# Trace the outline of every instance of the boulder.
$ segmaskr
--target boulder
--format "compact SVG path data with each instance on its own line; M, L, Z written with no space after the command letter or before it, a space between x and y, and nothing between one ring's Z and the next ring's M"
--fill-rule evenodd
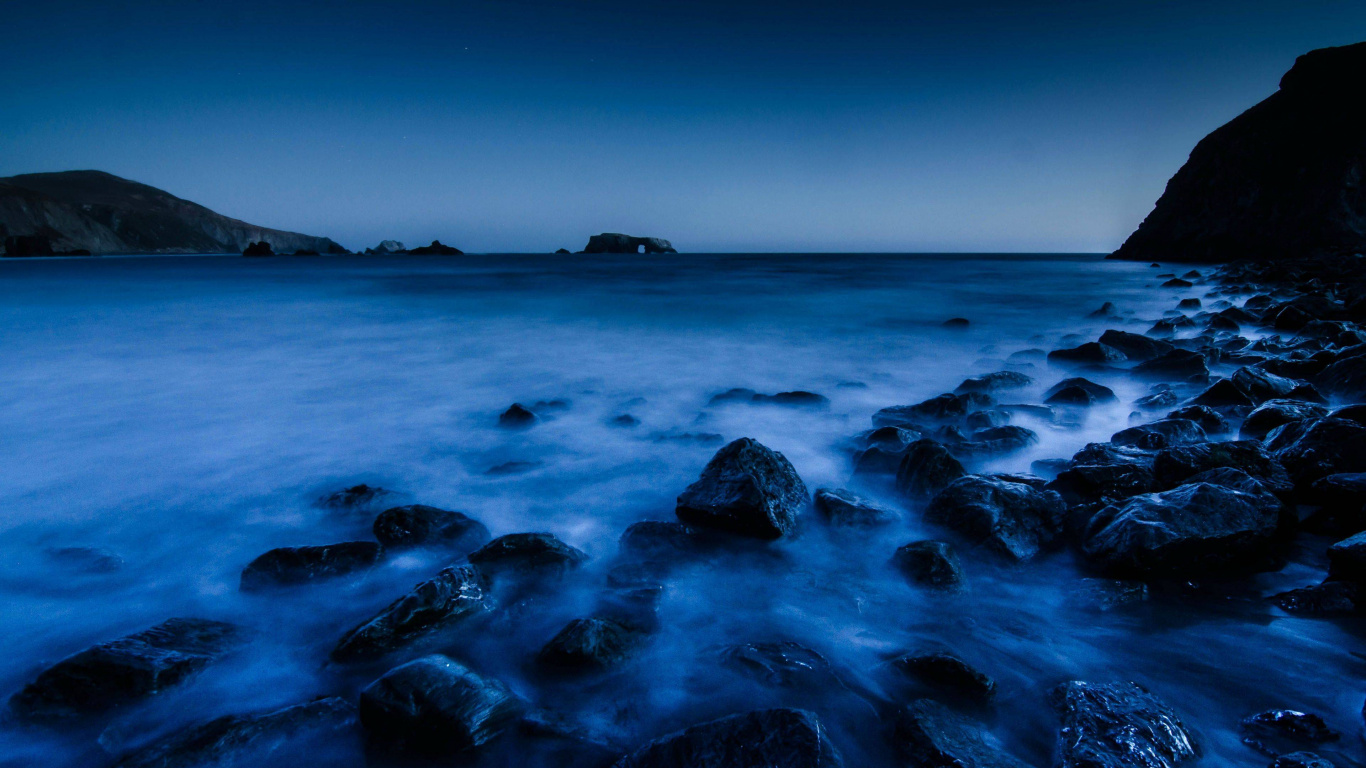
M700 477L678 497L676 511L678 518L685 523L763 539L775 539L794 531L798 514L808 502L808 492L803 482L787 459L750 438L742 438L729 444L716 453L703 470Z
M979 723L952 711L940 703L927 699L919 699L897 711L892 740L905 765L930 768L1024 768L1027 764L1006 753L998 741Z
M661 238L632 236L618 233L604 233L591 236L582 253L591 254L603 253L618 254L633 254L637 253L654 254L677 253L669 241Z
M240 647L246 640L246 632L233 624L196 618L173 618L146 630L94 646L66 658L47 668L10 699L11 710L21 718L40 719L71 717L103 713L163 691L181 682Z
M1146 467L1151 469L1153 462L1153 453L1134 447L1117 445L1110 443L1089 443L1076 453L1070 461L1070 466L1105 465L1127 464Z
M488 593L485 578L476 568L469 566L444 568L435 578L417 585L411 592L389 605L375 616L346 633L331 653L331 658L338 662L351 662L377 658L406 645L443 627L449 626L488 609Z
M572 620L543 647L536 658L545 666L565 671L600 670L617 665L626 659L640 643L643 635L638 627L609 617L592 616Z
M1013 371L999 371L990 374L966 379L955 389L955 393L974 392L991 392L1018 389L1030 386L1034 380L1025 374Z
M1328 727L1319 715L1288 709L1273 709L1250 715L1239 722L1239 729L1244 743L1257 750L1272 756L1292 751L1301 746L1310 746L1340 739L1340 734Z
M1168 409L1180 401L1175 391L1170 390L1162 390L1135 400L1134 405L1144 411L1159 411Z
M1191 400L1193 404L1216 408L1237 408L1250 409L1254 404L1253 399L1244 391L1229 379L1222 379L1215 382Z
M1334 768L1334 763L1314 753L1305 751L1298 751L1277 756L1269 768Z
M1062 472L1045 487L1049 490L1057 492L1070 507L1082 504L1109 503L1152 491L1154 484L1154 471L1146 466L1131 464L1109 464L1105 465L1081 465L1070 467Z
M463 550L469 550L487 543L491 537L488 529L480 522L460 512L441 509L424 505L410 505L390 508L379 514L373 524L373 533L376 539L387 548L436 545Z
M905 654L891 661L890 666L912 681L938 690L956 699L977 703L988 703L995 695L997 683L988 676L953 654L942 652Z
M1316 420L1327 415L1327 409L1320 405L1292 400L1275 399L1265 401L1250 413L1244 421L1239 430L1240 437L1254 439L1262 439L1279 426L1297 421Z
M902 517L897 512L845 489L835 489L823 488L817 490L813 498L813 507L834 527L862 527L883 525L899 521Z
M1172 768L1199 758L1200 750L1193 736L1177 714L1158 697L1135 683L1098 684L1071 680L1053 689L1050 694L1050 704L1060 714L1061 722L1054 763L1059 768Z
M582 551L563 542L550 533L536 532L510 534L499 537L468 555L468 560L482 572L494 578L501 576L556 575L579 566L588 560L588 556Z
M344 734L356 721L356 708L341 697L330 697L263 713L224 716L177 731L125 756L116 763L114 768L198 768L222 765L250 765L271 754L292 741L312 738L333 740Z
M768 709L733 715L701 724L658 738L618 761L613 768L784 768L840 768L843 763L816 715L799 709Z
M1034 431L1024 427L1013 425L1007 425L976 430L971 434L969 442L952 448L962 454L975 456L999 454L1022 450L1039 442L1039 437Z
M1289 494L1294 488L1284 468L1264 451L1260 442L1253 440L1229 442L1210 442L1172 447L1158 453L1154 460L1154 474L1157 490L1167 490L1183 484L1194 476L1212 469L1225 467L1237 469L1255 479L1271 492L1280 495Z
M1268 435L1265 444L1267 452L1285 467L1298 488L1306 489L1315 481L1332 474L1366 472L1366 427L1351 421L1330 417L1311 421L1299 421L1283 425Z
M242 571L240 585L241 591L253 591L276 587L295 586L340 576L370 568L378 561L382 553L381 547L373 542L355 541L330 545L276 548L256 558Z
M1088 342L1077 347L1068 349L1059 349L1048 353L1047 359L1050 364L1073 365L1096 364L1102 365L1121 362L1128 359L1126 355L1118 349L1099 342Z
M1142 576L1179 577L1215 571L1255 569L1264 566L1274 550L1282 524L1283 503L1244 474L1244 491L1226 484L1193 482L1165 492L1140 495L1104 508L1091 519L1083 535L1082 552L1090 562L1105 570ZM1238 473L1234 470L1215 470L1224 473Z
M367 509L385 499L394 495L391 491L379 487L360 484L330 494L318 499L317 505L324 508L347 511Z
M1131 370L1135 375L1146 378L1168 381L1184 380L1209 376L1209 370L1205 358L1199 353L1182 349L1174 349L1162 355L1138 364Z
M1029 560L1055 542L1062 530L1065 506L1061 497L1052 491L1038 490L1027 485L976 475L970 475L955 481L934 497L926 511L925 518L928 522L945 526L972 541L1015 561Z
M754 404L783 406L787 407L823 409L828 408L830 403L828 398L817 393L799 390L795 391L781 392L771 395L756 393L751 400Z
M1347 473L1327 476L1311 484L1306 500L1318 505L1318 509L1305 520L1305 527L1316 532L1334 535L1347 535L1366 530L1366 473Z
M390 670L362 691L359 706L359 719L373 740L419 753L454 754L478 748L515 725L523 709L521 703L507 686L498 680L482 676L446 656L433 653Z
M1143 335L1112 329L1104 332L1099 339L1099 343L1121 351L1128 359L1137 362L1147 361L1171 352L1174 348L1172 344Z
M1300 382L1274 374L1260 368L1244 367L1234 372L1230 380L1257 404L1274 399L1287 399L1299 388L1303 386Z
M1196 422L1180 419L1164 419L1143 425L1132 427L1121 431L1112 436L1112 442L1120 446L1128 446L1144 450L1160 450L1169 446L1183 445L1205 441L1208 437Z
M1088 406L1099 403L1117 402L1116 394L1110 388L1092 382L1084 378L1075 377L1066 379L1056 384L1044 393L1046 404L1053 405L1071 405Z
M1314 379L1315 386L1324 392L1351 401L1366 401L1366 350L1354 348L1358 352L1350 355L1345 355L1323 369Z
M875 426L894 426L913 427L925 423L955 423L964 418L968 413L992 407L996 404L994 398L987 394L978 392L968 392L960 394L947 393L914 405L884 408L875 413L872 420Z
M723 649L720 655L723 664L734 671L770 687L824 689L841 685L834 670L824 656L814 650L793 641L778 641L774 642L751 642L729 646Z
M909 543L897 549L890 562L910 584L931 587L937 589L954 590L962 586L964 579L961 565L952 547L944 542L926 540Z
M1366 605L1363 601L1361 593L1361 585L1355 582L1329 580L1322 583L1277 594L1270 598L1272 602L1289 614L1310 617L1341 617L1358 615Z
M1199 405L1191 405L1173 411L1167 414L1167 419L1181 419L1193 421L1201 427L1207 435L1218 435L1227 433L1231 431L1231 427L1227 419L1210 407Z
M515 429L524 428L532 426L538 421L538 416L520 403L515 403L499 416L499 425L504 428Z
M1334 579L1359 583L1366 583L1366 532L1355 534L1332 545L1328 548L1329 567L1328 572L1330 578Z

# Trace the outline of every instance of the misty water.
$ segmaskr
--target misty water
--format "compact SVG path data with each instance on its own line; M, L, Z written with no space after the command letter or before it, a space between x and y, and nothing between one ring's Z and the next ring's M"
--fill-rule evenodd
M1077 600L1080 569L1066 550L1018 567L961 547L969 589L956 595L910 587L887 563L898 545L944 535L884 486L853 483L848 439L869 427L873 411L951 391L964 377L999 370L1008 354L1115 327L1143 331L1183 293L1156 290L1149 266L1073 256L693 255L657 257L276 258L192 257L14 260L0 264L0 489L1 692L8 697L45 666L81 649L181 615L230 620L255 630L250 646L183 684L93 724L53 728L0 723L0 765L93 766L190 722L357 692L396 662L437 649L507 683L528 702L613 749L627 750L663 733L725 714L781 704L815 710L851 766L891 764L874 709L909 693L888 683L883 662L908 650L950 649L998 680L996 704L977 713L1015 754L1033 764L1048 764L1058 727L1046 691L1064 680L1138 681L1167 700L1200 735L1207 765L1263 765L1270 761L1239 742L1236 721L1263 708L1287 706L1319 713L1345 737L1322 753L1358 760L1363 665L1349 624L1281 615L1264 596L1321 579L1323 542L1307 536L1288 568L1252 578L1250 588L1158 596L1135 610L1094 612ZM625 528L638 520L673 520L674 501L722 443L746 435L785 454L810 488L849 486L906 512L903 523L857 532L829 530L808 510L796 537L697 560L670 575L659 609L659 631L619 670L573 677L547 677L535 664L536 651L568 621L593 609ZM366 574L279 592L240 594L241 568L269 548L368 539L375 509L353 514L318 506L318 497L361 482L396 491L393 501L465 511L497 534L547 530L592 556L582 569L381 663L340 666L326 660L341 634L459 557L437 551L402 551ZM1041 444L969 469L1022 472L1038 458L1063 457L1128 425L1131 402L1148 390L1130 379L1100 377L1122 400L1066 427L1017 418L1040 434ZM826 656L837 676L818 685L779 685L720 662L720 649L740 642L793 640ZM744 404L707 406L711 396L735 386L769 393L807 389L831 398L824 411ZM497 416L512 403L565 400L569 404L530 430L500 429ZM361 735L307 747L314 765L365 765ZM554 764L564 756L506 741L485 758L489 764ZM59 555L60 547L96 547L123 559L114 571ZM1036 364L1036 386L1004 399L1029 403L1067 373ZM1128 321L1087 319L1105 300L1115 302ZM970 319L967 331L942 327L951 316ZM623 413L640 419L634 428L611 423Z

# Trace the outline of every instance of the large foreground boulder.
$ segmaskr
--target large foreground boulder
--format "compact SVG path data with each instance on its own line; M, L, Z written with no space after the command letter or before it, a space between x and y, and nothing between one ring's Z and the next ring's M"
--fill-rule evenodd
M245 631L232 624L195 618L173 618L149 629L115 640L97 645L66 658L44 671L10 699L11 709L20 717L39 718L66 717L100 713L131 703L171 687L225 656L245 641Z
M360 720L372 738L386 744L421 753L457 753L480 747L514 724L522 711L522 705L508 687L496 679L484 677L446 656L433 654L402 665L386 673L362 692L359 707Z
M331 653L331 658L339 663L377 658L444 626L452 624L487 609L487 586L484 575L471 565L445 568L435 578L417 585L413 590L346 634Z
M1071 680L1050 692L1050 702L1062 720L1056 748L1055 765L1059 768L1174 768L1198 757L1200 752L1197 742L1176 713L1156 696L1134 683L1097 684Z
M659 738L617 762L613 768L781 768L839 768L843 763L838 753L828 739L821 723L813 713L795 709L770 709L729 716Z
M1329 416L1320 420L1291 422L1278 428L1268 435L1265 445L1267 451L1283 465L1298 488L1304 489L1315 481L1332 474L1366 472L1366 428L1356 422Z
M808 493L805 485L785 457L750 438L741 438L720 449L702 471L701 476L678 497L676 511L678 518L685 523L763 539L775 539L794 531L798 515L808 502Z
M1167 490L1183 484L1190 478L1212 469L1223 468L1235 468L1256 479L1270 491L1279 495L1288 494L1293 486L1284 468L1264 451L1260 442L1253 440L1224 442L1210 442L1173 447L1158 453L1154 460L1154 472L1157 490Z
M905 765L935 768L1024 768L1027 764L1007 754L996 739L980 724L949 709L941 703L927 699L919 699L899 710L896 716L893 737L894 744Z
M952 529L969 540L982 545L1014 561L1027 561L1055 542L1062 530L1066 505L1057 493L993 477L973 475L956 480L933 498L925 513L925 520Z

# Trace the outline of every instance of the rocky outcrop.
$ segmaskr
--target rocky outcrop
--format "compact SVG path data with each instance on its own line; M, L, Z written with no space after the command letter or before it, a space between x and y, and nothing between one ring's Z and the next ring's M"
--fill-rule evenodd
M1204 138L1169 183L1155 208L1111 258L1171 261L1221 261L1239 258L1267 260L1289 256L1366 251L1366 135L1359 130L1366 111L1366 42L1349 46L1316 50L1299 57L1280 82L1280 90Z
M598 235L591 236L587 245L581 253L593 254L598 253L613 253L617 254L640 253L652 254L663 253L677 253L671 243L665 239L649 237L639 237L616 233L603 233Z
M782 765L786 768L838 768L844 764L815 714L795 709L771 709L738 714L693 726L685 730L659 738L617 762L613 768L688 768L696 766L725 766L729 768L757 768Z
M251 243L266 242L277 253L290 253L301 250L343 254L346 249L330 239L262 227L227 217L155 188L99 171L71 171L55 173L25 174L0 179L0 236L6 240L8 255L34 255L35 238L46 239L43 249L58 253L85 251L95 254L128 253L242 253Z

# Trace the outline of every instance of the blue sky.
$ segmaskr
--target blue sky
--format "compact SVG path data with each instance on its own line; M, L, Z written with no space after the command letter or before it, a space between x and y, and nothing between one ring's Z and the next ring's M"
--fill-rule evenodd
M0 49L0 175L93 167L142 181L252 223L326 235L356 249L392 237L414 245L437 238L470 251L544 251L581 248L589 234L608 230L667 237L684 251L1107 251L1137 226L1198 138L1269 94L1299 52L1366 39L1366 2L933 3L693 2L267 3L1 2L7 41Z

